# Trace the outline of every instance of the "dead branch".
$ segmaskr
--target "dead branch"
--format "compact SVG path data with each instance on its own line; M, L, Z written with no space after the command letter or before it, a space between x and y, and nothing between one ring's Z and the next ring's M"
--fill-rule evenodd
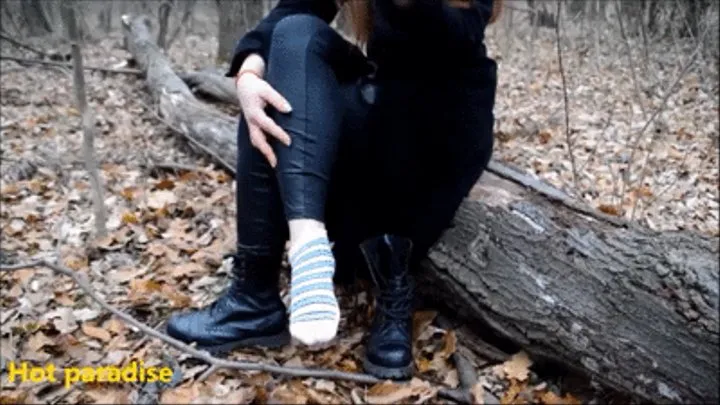
M702 49L703 42L705 37L709 31L709 26L702 35L701 40L699 40L691 57L679 75L675 84L679 83L681 77L685 75L689 69L695 62ZM640 176L637 183L641 187L647 174L647 166L652 149L652 145L657 140L658 134L654 134L651 140L651 145L645 155L640 171ZM674 84L665 96L661 105L653 116L654 117L663 109L673 91ZM630 214L630 220L634 219L637 204L640 199L639 197L634 200ZM637 138L636 143L633 147L632 152L635 152L639 138ZM632 160L628 162L631 164ZM630 171L628 167L628 172Z
M635 69L635 65L628 37L625 31L622 15L618 11L617 16L621 37L623 39L626 50L632 81L634 86L638 104L644 120L647 116L647 112L643 104L642 95ZM619 0L616 0L616 8L620 10L620 4Z
M472 402L472 395L470 391L478 379L478 377L474 367L465 357L456 350L451 356L452 360L455 365L457 371L459 382L459 388L467 398L468 402ZM440 314L435 320L439 327L449 332L452 328L450 321Z
M0 60L9 60L24 64L40 64L68 68L72 69L73 65L72 63L59 62L53 61L33 59L15 57L6 55L0 55ZM135 69L109 68L104 67L90 66L84 65L82 69L92 71L98 71L110 73L130 74L137 75L142 75L142 71Z
M134 326L143 333L159 340L174 348L186 353L209 364L217 370L224 369L247 371L257 371L299 378L314 378L336 380L343 380L366 384L374 384L383 381L375 377L367 374L346 372L326 369L314 369L302 367L289 367L251 362L225 360L212 356L208 352L199 350L152 328L113 306L95 292L84 273L76 272L59 264L42 259L24 263L0 266L0 272L9 272L40 267L45 267L57 273L70 277L89 297L100 305L105 310L111 313L128 324ZM438 395L442 397L464 403L462 396L453 390L446 388L439 388Z
M564 102L565 118L565 133L568 146L568 153L571 165L574 186L577 190L578 186L578 175L573 148L572 138L570 133L569 118L569 111L568 94L565 74L563 64L561 47L560 22L561 2L557 1L557 11L556 15L558 20L555 25L555 29L557 46L557 52L559 67L559 71L561 76L562 82Z
M629 184L631 168L640 142L644 133L655 120L659 114L663 112L670 97L674 92L676 87L680 82L682 78L686 75L695 61L702 47L702 42L701 40L695 49L690 59L685 65L669 88L666 91L660 104L643 126L638 133L632 145L629 159L627 169L623 175L620 195L622 199ZM708 27L703 34L703 38L709 32L710 28ZM633 206L632 210L634 214L635 205ZM644 179L644 174L641 178Z

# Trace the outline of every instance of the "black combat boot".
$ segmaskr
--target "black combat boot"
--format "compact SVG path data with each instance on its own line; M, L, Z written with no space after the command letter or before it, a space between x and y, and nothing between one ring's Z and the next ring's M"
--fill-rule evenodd
M171 315L167 325L167 334L186 343L196 342L199 349L206 350L213 354L222 354L239 347L252 346L277 347L287 344L290 340L288 329L286 308L280 297L279 290L279 279L280 263L276 256L262 256L245 251L241 251L233 255L234 259L231 284L227 291L206 308L190 312Z
M412 340L412 300L413 288L408 266L413 243L408 239L391 235L383 235L364 241L360 246L375 284L375 313L366 347L364 366L366 372L383 379L409 379L413 373Z

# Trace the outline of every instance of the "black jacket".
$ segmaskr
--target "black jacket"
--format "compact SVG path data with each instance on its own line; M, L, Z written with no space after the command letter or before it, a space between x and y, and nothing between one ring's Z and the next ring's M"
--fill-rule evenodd
M398 7L393 0L373 0L373 33L367 45L368 58L377 65L380 72L399 72L404 75L457 68L476 70L482 76L487 76L485 69L494 67L494 63L487 58L484 43L484 32L492 10L492 0L473 0L469 9L451 7L443 0L411 0L408 7ZM335 0L279 0L278 4L256 27L241 38L236 47L227 76L235 76L246 57L253 53L258 53L267 61L270 40L275 24L286 16L294 14L312 14L330 23L336 16L338 8Z

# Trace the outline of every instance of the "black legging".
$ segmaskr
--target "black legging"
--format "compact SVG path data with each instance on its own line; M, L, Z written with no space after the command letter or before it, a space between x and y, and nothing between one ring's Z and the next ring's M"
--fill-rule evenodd
M307 218L324 221L333 240L338 269L350 268L358 253L358 245L363 239L383 233L391 233L409 237L414 242L413 257L416 261L424 256L450 223L458 207L482 172L491 156L494 88L483 89L449 78L443 86L419 85L416 79L395 79L377 82L377 103L371 105L361 93L368 88L364 77L342 77L349 63L366 63L362 60L351 60L346 41L322 20L311 15L292 15L281 20L274 28L267 65L266 79L294 107L290 115L269 111L270 115L293 139L290 147L270 141L278 159L277 169L271 168L264 156L250 144L246 124L241 118L238 129L237 190L237 237L239 249L253 249L261 253L280 256L288 236L287 219Z

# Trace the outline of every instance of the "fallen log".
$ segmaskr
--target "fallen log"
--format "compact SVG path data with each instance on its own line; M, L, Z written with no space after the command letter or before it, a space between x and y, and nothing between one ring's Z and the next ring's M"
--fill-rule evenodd
M606 386L651 402L718 402L719 343L718 288L718 239L687 232L656 232L595 211L548 185L494 161L459 209L453 225L428 255L423 276L433 288L425 292L439 297L465 319L485 325L524 348L532 357L555 360L585 373ZM186 84L173 72L167 59L153 42L144 18L122 17L129 51L146 74L147 87L154 96L163 119L191 142L200 146L232 172L236 158L235 121L196 101Z

